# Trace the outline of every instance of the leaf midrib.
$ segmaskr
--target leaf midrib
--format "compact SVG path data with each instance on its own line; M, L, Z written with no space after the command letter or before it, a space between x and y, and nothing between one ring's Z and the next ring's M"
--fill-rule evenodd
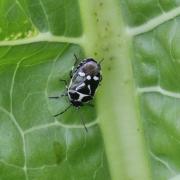
M138 100L132 71L132 67L130 59L131 55L131 37L126 32L124 24L121 15L120 5L117 1L99 0L93 0L91 1L79 1L81 11L82 19L86 40L83 46L87 55L94 56L99 59L105 58L105 61L103 67L103 72L104 76L102 86L98 95L98 102L97 100L99 118L106 149L106 152L109 164L112 179L117 180L121 179L125 180L132 179L142 179L151 180L151 174L150 167L148 163L148 157L145 143L143 130L140 118Z

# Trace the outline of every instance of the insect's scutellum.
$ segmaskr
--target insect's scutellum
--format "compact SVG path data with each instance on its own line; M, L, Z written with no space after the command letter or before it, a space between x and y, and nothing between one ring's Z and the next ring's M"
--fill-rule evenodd
M54 115L55 117L65 112L72 106L76 107L78 109L85 104L92 100L95 94L96 90L99 85L100 81L102 80L101 69L101 62L104 60L102 60L98 63L97 61L92 58L89 58L82 60L79 64L72 68L72 70L70 73L70 78L71 78L69 83L67 86L67 92L65 93L69 100L70 104L65 110L58 114ZM76 55L74 53L74 56L76 60L75 64L77 63L78 59ZM86 132L87 130L87 129L83 120L84 119L81 119L85 128ZM60 80L62 81L67 82L64 80Z

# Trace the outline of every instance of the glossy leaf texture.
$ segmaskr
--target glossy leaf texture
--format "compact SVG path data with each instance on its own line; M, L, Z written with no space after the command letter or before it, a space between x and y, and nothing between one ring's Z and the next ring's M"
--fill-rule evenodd
M180 96L179 74L180 68L179 62L180 58L179 48L180 44L180 2L176 0L163 1L159 0L142 1L138 0L65 0L1 0L0 5L0 128L0 179L5 180L108 180L178 180L180 176L179 142ZM93 102L95 106L84 106L78 112L75 107L70 109L65 113L55 118L54 115L64 110L70 104L66 97L51 100L50 96L59 96L65 92L65 85L61 80L70 80L69 73L75 61L74 53L81 59L90 56L98 60L104 59L102 64L103 80L96 97ZM81 122L82 118L86 123L89 132L87 134Z
M107 166L105 151L101 134L97 122L96 112L94 107L82 107L81 112L78 111L73 107L64 114L55 118L54 115L64 110L69 104L68 98L64 97L57 99L50 99L49 96L60 96L66 89L64 83L60 81L61 79L70 80L69 73L75 61L74 53L80 58L84 58L83 49L77 44L72 42L70 37L80 39L83 33L81 23L79 5L77 1L41 0L40 1L32 0L25 1L21 0L16 1L12 0L6 0L0 2L0 68L0 148L0 179L3 180L43 180L88 179L108 179L110 178ZM82 117L88 129L87 134L81 122ZM70 40L61 40L62 37Z
M179 124L180 114L180 88L179 84L180 78L179 74L180 70L180 63L179 65L180 55L179 51L180 45L180 16L179 18L180 10L180 1L149 1L145 2L139 1L134 1L132 4L131 1L123 1L127 11L124 11L125 17L129 25L129 30L134 33L132 42L133 44L133 50L132 61L137 91L139 95L139 106L141 114L141 120L143 121L143 125L152 173L152 179L158 180L173 179L179 180L180 164L179 154L180 146L179 142L180 134L180 128Z

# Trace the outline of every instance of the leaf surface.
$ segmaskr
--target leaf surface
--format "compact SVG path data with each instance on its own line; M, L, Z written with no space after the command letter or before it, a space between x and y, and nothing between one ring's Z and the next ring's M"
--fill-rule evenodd
M173 180L178 180L180 167L179 150L179 119L180 115L179 107L180 89L179 82L179 52L180 40L179 27L180 3L174 0L168 1L154 1L124 0L120 1L82 0L77 1L47 0L1 0L0 6L0 113L0 179L5 180L15 179L20 180L63 180L68 179L89 180L93 179L100 180L162 180L166 179ZM101 86L94 101L95 107L85 106L81 108L80 112L73 108L55 119L54 115L64 110L69 104L68 99L64 97L57 99L51 99L50 96L59 96L65 92L65 86L60 80L64 79L69 82L69 73L74 63L74 53L80 58L93 57L99 61L104 58L102 65L103 79ZM86 133L81 122L82 118L86 123L89 132Z
M69 73L75 61L74 54L76 54L79 58L83 58L83 49L78 45L82 35L82 29L78 2L70 1L52 1L48 0L32 1L23 1L1 1L0 10L1 14L0 23L1 34L0 32L0 60L1 64L0 69L0 80L1 84L0 91L0 116L1 122L0 135L0 179L6 180L13 179L21 180L34 179L42 180L57 179L109 179L109 174L106 161L105 151L101 134L97 122L95 107L83 107L81 111L82 117L74 107L66 113L56 118L52 116L62 111L70 104L67 98L55 99L49 99L48 96L58 96L65 92L65 86L59 79L65 79L69 82ZM88 133L86 133L80 119L83 118L88 128ZM72 39L77 39L77 43Z

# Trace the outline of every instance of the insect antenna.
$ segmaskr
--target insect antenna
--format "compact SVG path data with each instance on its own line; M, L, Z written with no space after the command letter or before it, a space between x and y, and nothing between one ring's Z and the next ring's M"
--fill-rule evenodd
M56 117L66 112L72 105L71 103L66 109L59 113L55 115L52 116Z
M98 62L99 66L104 60L104 57L103 59L102 59Z
M80 118L86 132L88 132L88 130L83 119L83 115L82 115L81 111L79 111L80 115ZM79 107L76 109L79 110Z

